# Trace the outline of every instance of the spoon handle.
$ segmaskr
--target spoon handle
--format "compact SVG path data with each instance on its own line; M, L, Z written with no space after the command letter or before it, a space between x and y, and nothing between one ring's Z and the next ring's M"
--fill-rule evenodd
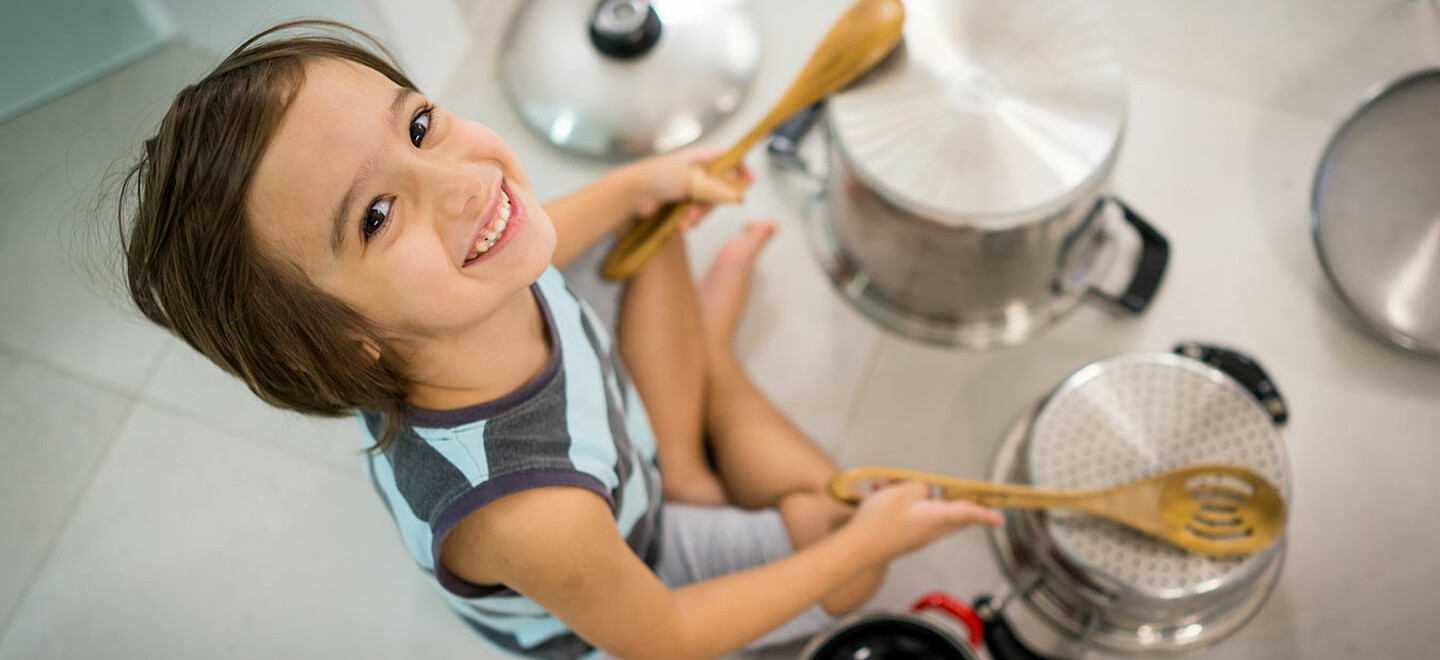
M841 88L872 68L894 49L901 39L904 11L899 0L858 0L832 27L783 96L751 130L724 154L707 166L710 174L721 175L739 166L748 150L763 137L794 114ZM680 202L662 208L658 213L637 223L612 249L601 267L602 275L613 280L627 279L635 274L676 232L689 202Z
M1085 492L1052 491L1014 485L968 480L927 472L898 468L876 467L861 467L842 471L830 480L829 489L834 497L848 503L858 503L873 482L918 481L930 485L938 497L945 499L962 499L997 508L1034 509L1050 509L1054 508L1090 511L1089 503L1092 493Z

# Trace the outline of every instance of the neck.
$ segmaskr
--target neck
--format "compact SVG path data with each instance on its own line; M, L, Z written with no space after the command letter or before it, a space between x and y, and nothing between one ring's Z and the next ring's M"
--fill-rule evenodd
M408 347L407 370L412 376L406 399L410 405L437 410L457 409L497 399L518 389L542 372L550 356L549 334L541 311L530 288L525 287L513 295L482 323L470 330L443 337L431 338Z

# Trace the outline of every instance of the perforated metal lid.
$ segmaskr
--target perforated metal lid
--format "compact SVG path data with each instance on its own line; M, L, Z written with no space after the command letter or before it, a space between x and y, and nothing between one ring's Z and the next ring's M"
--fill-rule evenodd
M1288 470L1281 439L1269 415L1255 399L1226 374L1199 361L1173 354L1130 354L1094 363L1071 376L1040 409L1032 428L1028 446L1027 467L1031 482L1041 488L1094 490L1196 463L1225 463L1251 468L1272 481L1289 500ZM1191 553L1148 537L1116 523L1089 516L1051 512L1046 529L1056 547L1077 564L1130 591L1156 598L1175 598L1222 589L1263 569L1275 547L1243 558L1219 559Z
M861 180L893 202L914 213L956 225L1003 224L1066 205L1106 172L1119 144L1126 111L1125 83L1117 55L1079 6L1068 0L905 0L904 42L888 60L851 88L831 96L827 116L838 146Z

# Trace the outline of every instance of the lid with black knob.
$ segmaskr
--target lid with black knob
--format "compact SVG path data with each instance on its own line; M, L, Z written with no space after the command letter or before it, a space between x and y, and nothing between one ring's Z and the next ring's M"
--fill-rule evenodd
M508 98L526 125L553 144L573 153L608 158L630 158L672 150L690 143L738 107L758 68L761 50L758 25L746 0L532 0L520 3L507 32L501 58L501 75Z

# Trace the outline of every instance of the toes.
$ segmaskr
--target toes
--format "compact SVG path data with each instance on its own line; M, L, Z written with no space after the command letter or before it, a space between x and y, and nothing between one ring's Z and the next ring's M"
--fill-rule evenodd
M758 255L759 251L775 232L775 223L767 221L755 221L747 224L743 233L727 242L722 249L721 257L727 260L737 260L752 261Z

